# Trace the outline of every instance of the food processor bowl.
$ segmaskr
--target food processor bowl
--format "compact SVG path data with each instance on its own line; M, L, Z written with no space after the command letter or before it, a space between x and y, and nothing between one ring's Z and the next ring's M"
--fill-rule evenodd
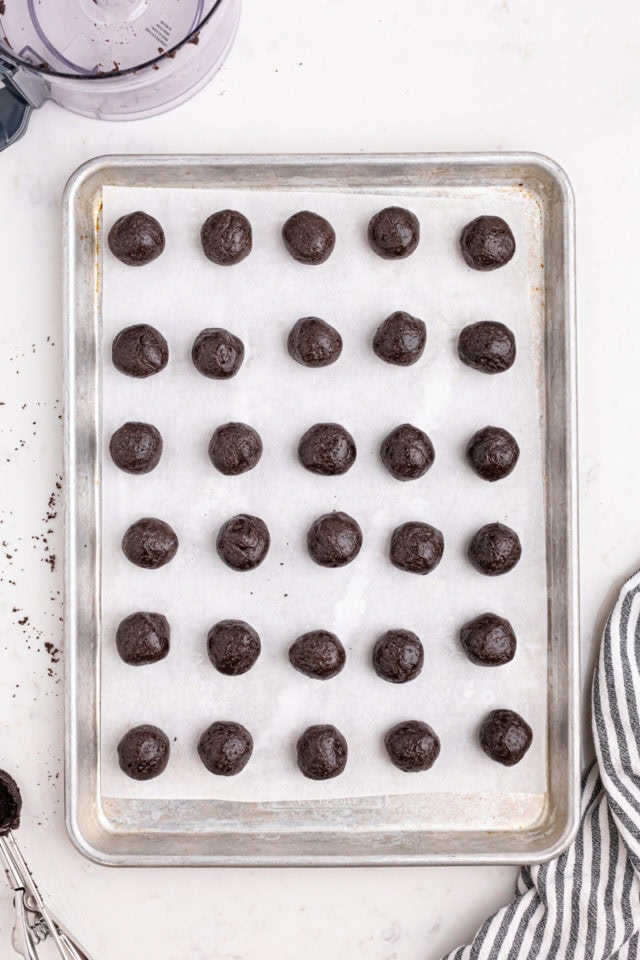
M220 67L232 45L238 25L241 0L0 0L0 76L4 85L0 92L0 150L24 134L31 111L50 99L69 110L90 117L108 120L142 119L176 107L202 88Z

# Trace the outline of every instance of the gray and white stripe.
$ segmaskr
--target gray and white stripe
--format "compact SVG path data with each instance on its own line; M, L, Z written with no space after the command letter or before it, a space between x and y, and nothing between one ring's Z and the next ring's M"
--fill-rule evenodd
M593 728L597 759L583 779L580 828L574 841L562 856L544 865L523 867L516 883L516 899L484 923L471 944L454 950L445 960L580 960L640 960L640 572L626 582L605 628L602 646L593 681Z

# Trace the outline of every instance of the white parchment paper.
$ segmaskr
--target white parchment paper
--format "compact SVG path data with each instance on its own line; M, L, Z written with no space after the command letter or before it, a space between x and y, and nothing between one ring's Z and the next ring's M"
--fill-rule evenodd
M491 189L399 196L297 192L107 188L104 195L102 464L102 794L115 797L216 798L255 801L338 798L411 793L544 793L546 786L546 583L539 397L540 213L526 192ZM518 358L510 372L491 377L467 368L457 359L456 338L465 324L484 319L502 320L517 334ZM456 246L464 223L486 211L506 217L517 238L517 255L508 267L486 274L467 269ZM362 526L365 544L356 562L338 571L320 568L306 555L306 530L317 516L335 508L351 513ZM297 464L299 436L318 421L339 421L353 433L358 449L357 463L344 477L318 478ZM138 208L157 216L166 230L167 248L161 259L139 270L124 266L108 253L106 233L117 217ZM135 669L119 661L114 640L119 620L139 609L166 614L173 630L170 656L159 664ZM172 356L165 372L138 382L117 372L111 364L111 342L121 327L149 322L166 336ZM225 779L208 774L195 752L199 734L217 718L245 723L255 738L254 756L240 776ZM207 262L199 246L199 229L207 215L226 206L242 210L254 225L254 253L240 265L224 269ZM242 574L229 570L216 555L215 536L223 521L242 511L261 516L269 526L273 546L261 568ZM258 629L264 650L254 669L240 678L217 674L206 657L206 634L222 618L242 618ZM477 744L477 726L488 711L499 706L517 709L534 728L534 744L522 763L508 770L487 759ZM472 665L456 639L463 622L488 610L509 618L519 639L513 663L493 670ZM349 762L342 777L321 783L305 780L295 765L295 743L302 730L315 723L334 723L349 740ZM163 728L172 740L172 756L165 774L147 783L132 782L117 767L116 742L133 725L149 722ZM378 458L379 443L394 426L409 421L427 431L436 449L436 464L420 481L400 483L389 475ZM425 578L396 570L387 559L392 529L408 520L425 520L444 531L445 553L439 568ZM421 220L422 240L415 254L403 262L386 262L373 253L366 242L367 221L380 208L398 202L411 208ZM107 453L111 433L129 419L152 422L161 430L166 448L159 467L146 477L132 477L116 469ZM414 630L425 644L425 669L416 681L397 686L378 679L370 664L372 645L382 632L395 626ZM429 340L423 358L409 369L386 365L372 353L371 338L380 321L399 308L426 320ZM309 268L290 259L279 236L283 220L301 208L327 215L338 233L335 253L325 265ZM248 421L263 437L264 455L256 470L228 479L212 468L206 451L214 427L230 420ZM408 775L391 766L383 747L384 733L406 718L430 722L442 740L441 756L430 772ZM492 485L479 479L465 463L464 449L472 433L489 424L508 428L521 444L521 460L511 477ZM175 561L158 571L140 570L126 560L119 544L130 522L154 515L172 524L181 542ZM297 318L319 315L339 328L345 344L341 360L328 369L308 370L289 359L285 337ZM476 572L466 559L467 542L480 525L505 521L521 535L523 559L511 574L490 579ZM298 634L323 627L340 635L349 656L343 673L327 683L308 679L290 668L287 653ZM237 377L224 383L207 380L194 369L190 356L193 339L206 326L224 326L242 338L247 358Z

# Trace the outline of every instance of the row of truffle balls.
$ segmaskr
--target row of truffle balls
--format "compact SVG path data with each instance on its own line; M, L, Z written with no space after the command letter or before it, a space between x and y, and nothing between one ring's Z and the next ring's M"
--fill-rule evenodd
M169 655L171 644L171 628L166 616L155 612L136 612L122 620L116 631L116 648L121 659L130 666L144 666L161 662ZM262 645L259 634L250 624L241 620L228 619L217 622L209 631L207 637L207 651L210 662L223 675L233 677L244 675L253 668L261 655ZM484 613L464 624L459 631L459 641L469 660L476 665L493 667L505 665L513 660L517 645L515 631L508 620L493 613ZM376 674L383 680L402 685L417 678L424 667L424 647L419 637L410 630L398 628L387 631L377 639L372 649L371 660ZM317 628L298 637L288 650L289 661L296 670L314 680L328 680L340 675L348 658L344 645L333 632Z
M475 270L488 271L504 266L514 257L516 243L510 227L502 218L492 215L482 215L469 222L462 230L459 239L460 250L467 265ZM130 266L143 266L157 259L165 251L166 241L164 230L157 219L141 210L120 217L112 226L108 235L109 248L117 259ZM210 261L221 266L233 266L246 259L253 249L253 233L251 223L245 215L236 210L226 209L210 215L202 226L200 234L202 250ZM289 217L282 228L282 239L287 250L294 260L307 265L318 265L326 262L334 251L336 240L335 230L327 219L316 213L304 209ZM368 223L367 236L371 249L381 257L388 260L404 259L414 253L420 241L420 224L415 214L405 208L390 206L376 213Z
M197 752L206 769L212 774L229 777L239 774L247 765L253 753L253 738L246 726L234 721L215 721L203 732L197 743ZM334 725L318 724L307 728L298 739L296 746L298 768L306 778L318 781L336 778L346 769L349 751L346 738ZM531 745L533 737L531 727L517 712L504 708L491 711L481 722L478 732L479 743L486 755L502 765L510 767L521 761ZM120 769L134 780L143 781L157 777L166 769L170 756L169 737L155 725L143 724L128 731L120 741L117 748ZM439 757L441 747L439 738L431 726L420 720L408 720L395 725L385 734L384 743L389 760L400 770L410 773L428 771Z
M342 511L334 511L318 517L308 529L306 539L308 554L318 565L328 568L344 567L355 560L363 547L363 534L357 520ZM240 514L228 520L220 528L215 542L219 558L234 571L244 572L257 568L267 556L271 541L267 525L261 518L246 514ZM440 530L426 522L410 521L395 528L390 538L389 559L394 566L401 570L422 575L432 572L441 561L444 551L444 537ZM157 518L147 517L134 522L123 535L122 548L125 555L136 566L151 570L163 567L175 557L179 544L177 535L169 524ZM521 559L522 549L517 532L497 521L481 527L471 538L467 550L468 559L478 571L489 576L498 576L511 571Z
M464 328L458 338L458 356L464 364L483 373L496 374L508 370L516 359L516 342L513 332L501 322L479 321ZM121 373L140 380L161 372L169 362L169 348L165 337L150 324L137 324L125 328L116 335L112 345L112 362ZM372 343L375 354L387 363L403 367L414 365L424 353L427 337L426 324L405 311L396 311L387 317L375 332ZM289 333L287 343L288 354L299 364L312 368L326 367L338 361L343 349L343 340L337 329L319 317L306 317L298 320ZM226 380L236 376L243 363L246 350L241 339L227 329L215 327L202 330L195 339L191 352L193 364L202 375L215 380Z
M342 425L335 423L318 423L305 432L298 444L298 461L308 471L321 476L336 476L345 474L355 463L357 455L356 443L351 433ZM412 424L404 423L392 430L383 440L379 450L381 461L393 477L402 482L422 478L433 465L435 458L434 444L425 432ZM262 457L263 443L259 433L247 423L230 422L217 427L210 440L208 448L209 458L216 469L226 476L238 476L255 468ZM163 450L162 436L154 425L142 422L127 422L112 434L109 447L112 460L122 471L135 475L149 474L159 464ZM466 447L466 459L479 477L492 482L505 478L512 472L519 458L519 447L514 437L503 428L488 426L474 433Z

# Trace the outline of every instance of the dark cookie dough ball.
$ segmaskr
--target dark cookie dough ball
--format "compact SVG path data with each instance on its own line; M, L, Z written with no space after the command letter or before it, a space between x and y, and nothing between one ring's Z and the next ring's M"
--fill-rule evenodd
M316 630L304 634L297 639L289 650L289 660L295 669L309 677L322 680L333 678L340 673L346 663L346 652L340 640L333 634L324 630Z
M515 656L517 643L513 628L509 621L492 613L485 613L466 623L460 630L460 641L469 659L475 664L482 666L499 666L510 662Z
M252 228L248 219L241 213L237 211L226 209L210 216L203 225L201 231L201 242L204 253L209 260L221 266L235 265L245 259L250 253L252 249Z
M393 206L384 209L373 216L368 227L368 238L371 248L382 257L389 260L405 258L414 252L419 242L420 236L420 228L418 218L407 209Z
M460 245L463 257L468 266L480 271L490 271L503 266L511 260L515 252L516 245L513 234L509 226L502 218L495 216L480 216L466 225L462 231L460 238Z
M394 429L383 441L380 450L380 454L382 461L394 478L403 481L407 481L420 478L425 475L432 465L435 458L435 452L430 438L420 429L406 422Z
M375 671L380 678L395 683L404 683L414 679L420 674L424 663L424 653L423 646L417 635L410 631L402 629L397 629L388 631L378 639L374 645L372 659Z
M143 518L130 526L123 537L122 548L125 555L131 562L140 567L153 570L161 567L173 560L178 548L178 539L172 528L165 522L155 518Z
M263 520L254 516L242 514L234 517L223 524L218 534L216 544L218 554L225 564L236 571L249 571L259 566L267 555L270 545L270 535L267 527Z
M497 576L508 572L513 569L521 558L522 549L518 535L508 526L498 523L492 523L484 526L473 537L468 548L468 556L473 566L480 572L490 576Z
M309 554L314 561L321 566L333 568L345 566L353 561L358 555L361 549L363 541L362 532L357 522L347 514L339 511L335 511L318 517L310 528L307 535L307 545Z
M247 424L235 422L230 422L217 428L213 434L209 444L209 456L214 466L223 474L229 476L234 476L242 474L254 468L258 463L262 455L263 449L262 441L257 431Z
M384 361L390 364L402 366L408 366L417 362L424 352L427 338L426 326L423 321L404 311L396 311L387 317L376 331L373 341L373 349L377 356Z
M159 613L147 612L137 612L124 619L118 626L116 637L116 646L121 659L126 663L134 666L151 664L161 661L168 655L170 648L170 625L166 618Z
M13 778L5 770L0 770L0 836L4 836L10 831L18 829L20 824L20 817L22 805L22 800L19 788Z
M112 460L120 469L128 473L139 475L151 472L159 463L163 450L163 443L161 435L155 426L146 423L136 422L127 422L112 435L109 448Z
M315 265L323 263L328 259L334 250L336 238L335 231L329 222L321 216L309 211L301 211L290 217L283 226L282 234L285 245L291 256L297 261L304 264Z
M210 773L222 776L234 776L243 770L251 757L253 750L253 739L250 733L242 724L231 721L218 721L210 725L200 737L198 744L198 753L204 765Z
M515 439L508 431L497 427L488 426L475 433L468 443L466 450L467 460L479 476L485 480L492 482L503 479L511 473L517 463L520 452L519 447Z
M223 620L214 625L208 633L207 646L209 659L215 668L221 673L228 676L237 676L248 672L256 662L261 652L261 643L258 633L247 623L240 620Z
M343 735L332 725L317 725L310 727L302 734L297 743L297 760L299 769L307 778L315 780L324 780L333 778L341 774L345 768L348 754L347 742Z
M118 745L119 764L122 771L134 780L143 781L149 780L158 776L166 769L170 754L170 741L164 732L155 726L145 724L133 728L122 738Z
M402 570L424 575L429 573L436 568L442 558L444 550L444 540L442 532L428 524L420 522L408 522L396 528L392 534L390 550L390 557L392 564Z
M240 339L225 329L219 328L207 328L198 334L192 348L192 360L197 370L206 377L218 380L230 379L236 375L244 360L244 345Z
M302 365L310 367L324 367L335 363L341 355L343 344L341 336L335 328L320 318L314 317L307 317L297 321L289 334L287 345L290 356Z
M159 257L165 249L165 235L160 223L153 217L141 211L137 211L122 217L112 226L108 236L108 243L111 251L116 258L127 265L136 266L146 265Z
M398 724L388 731L385 737L385 745L391 762L397 767L405 772L419 772L428 770L432 767L440 753L440 742L438 736L428 724L420 721L406 721Z
M514 334L504 324L491 321L483 321L468 326L461 332L458 342L458 354L464 364L476 370L489 374L496 374L508 370L514 363L516 356L516 346Z
M308 470L316 474L327 476L341 475L347 472L355 462L357 453L354 440L350 433L341 425L334 423L319 423L309 429L300 440L298 448L298 457L301 464Z
M146 378L159 372L167 366L169 355L168 344L160 332L148 324L139 324L125 328L115 337L112 347L112 362L119 371L134 378Z
M525 720L517 712L507 709L498 709L489 713L480 726L479 735L480 744L484 752L492 759L506 766L512 766L521 761L531 745L533 737L532 730Z

